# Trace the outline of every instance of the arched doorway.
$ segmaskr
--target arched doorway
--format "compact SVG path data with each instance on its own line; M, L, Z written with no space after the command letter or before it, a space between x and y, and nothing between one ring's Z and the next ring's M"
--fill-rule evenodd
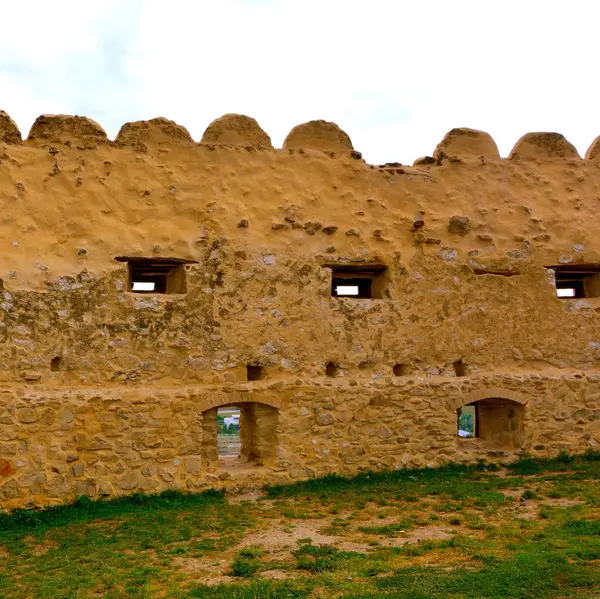
M271 467L275 465L277 453L277 438L278 410L271 406L255 402L239 402L211 408L203 412L203 426L202 451L204 463L211 469L227 469L243 466L260 466ZM236 427L239 440L237 444L230 439L223 439L225 418L228 418L228 434L232 425ZM239 413L239 419L235 417Z
M523 405L517 401L500 397L487 397L467 404L457 409L457 433L460 441L466 444L474 444L484 449L513 451L521 448L524 441L524 429L525 409Z

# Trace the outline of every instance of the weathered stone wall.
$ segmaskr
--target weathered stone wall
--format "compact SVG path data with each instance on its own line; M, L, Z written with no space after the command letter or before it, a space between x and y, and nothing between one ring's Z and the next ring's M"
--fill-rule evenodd
M580 452L594 446L600 433L600 411L598 406L600 374L543 377L537 374L476 376L449 381L445 376L421 380L416 377L384 377L360 386L356 380L319 380L288 383L262 382L239 384L236 390L219 387L183 386L177 389L127 389L62 391L5 389L0 399L0 498L4 507L52 503L85 494L95 497L139 490L148 492L169 489L200 490L209 486L241 488L266 482L279 482L334 472L349 474L366 469L386 469L440 465L447 462L502 461L514 459L523 451L534 456L556 455L560 450ZM220 470L203 449L203 417L212 406L238 404L262 402L278 410L276 462L235 471ZM473 401L497 397L509 399L524 408L524 435L522 447L512 450L486 447L480 439L460 439L456 433L456 409Z
M274 150L256 122L231 115L213 122L204 144L195 144L183 128L165 119L125 125L116 143L106 140L99 125L81 118L43 116L23 144L15 125L0 141L0 457L0 506L6 508L61 502L85 493L94 497L171 488L197 490L211 486L240 487L340 472L515 459L520 455L554 456L562 449L579 453L600 443L600 297L560 301L545 266L561 264L600 264L600 223L593 218L600 195L600 166L593 152L582 161L562 136L531 133L518 143L510 161L498 157L492 139L474 130L453 129L436 149L435 158L419 160L416 167L367 165L334 125L318 120L300 128L288 150ZM142 295L127 292L127 267L116 256L181 258L195 262L184 266L186 294ZM386 265L382 299L331 298L331 265ZM229 404L243 407L241 467L225 466L216 454L216 408ZM484 434L477 440L457 436L457 408L486 399L480 411ZM247 365L263 366L265 379L247 382ZM513 406L518 417L508 425L504 416ZM335 365L333 378L325 376L327 363Z

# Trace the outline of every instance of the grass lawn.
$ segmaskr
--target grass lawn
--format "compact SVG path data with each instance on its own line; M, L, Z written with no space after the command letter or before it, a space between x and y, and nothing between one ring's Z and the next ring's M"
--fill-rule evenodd
M215 491L193 496L175 493L93 502L84 498L72 505L40 511L22 511L0 515L0 599L175 598L240 599L384 599L491 599L600 598L600 454L562 458L545 461L522 460L507 469L448 467L442 469L363 474L355 478L330 477L266 489L264 493L229 498Z

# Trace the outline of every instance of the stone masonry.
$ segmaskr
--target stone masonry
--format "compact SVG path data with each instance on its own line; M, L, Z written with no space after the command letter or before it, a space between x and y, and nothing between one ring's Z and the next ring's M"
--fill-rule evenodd
M526 134L504 160L488 134L468 129L452 129L432 154L410 165L367 165L344 132L332 123L316 121L295 127L281 149L273 149L268 135L250 118L231 114L212 122L200 144L181 126L162 118L126 124L113 142L98 124L84 117L44 115L37 120L25 142L8 114L0 112L0 198L2 202L0 261L0 509L63 503L83 494L94 498L171 489L198 491L211 487L235 490L323 475L485 461L508 462L524 455L543 457L598 448L600 435L600 223L594 217L600 203L600 155L594 143L584 160L560 134ZM218 457L216 409L236 405L241 409L241 453L237 461ZM458 412L466 405L477 405L478 431L472 439L458 435ZM343 296L336 285L356 287L358 296ZM151 282L155 290L137 292L138 283Z

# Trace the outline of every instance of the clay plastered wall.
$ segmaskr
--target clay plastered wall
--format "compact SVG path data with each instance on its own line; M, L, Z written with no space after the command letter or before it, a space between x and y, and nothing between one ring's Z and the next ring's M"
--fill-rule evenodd
M530 135L517 144L510 160L494 156L493 141L469 130L452 130L432 158L415 167L367 165L348 144L324 151L331 124L312 145L305 138L318 124L305 127L288 150L271 150L253 119L238 121L230 115L213 123L208 143L195 144L184 129L165 119L125 126L114 144L102 137L98 124L44 116L23 144L8 119L0 151L1 236L0 369L0 500L5 507L68 499L82 493L94 495L169 488L201 488L208 484L239 485L340 471L438 464L447 460L508 459L520 452L495 451L456 439L456 410L474 390L493 387L525 404L523 452L553 456L560 448L581 451L598 443L597 373L600 348L596 299L559 301L543 266L553 264L600 263L599 226L593 215L600 196L600 164L574 156L564 138ZM246 470L238 481L203 460L202 412L213 406L242 401L239 395L278 408L277 466ZM126 268L115 256L176 257L197 261L186 266L187 294L145 297L127 292ZM382 300L331 299L331 272L322 265L351 261L387 265L387 292ZM247 363L265 367L266 381L245 383ZM468 377L457 377L452 364L461 359L468 367ZM409 376L390 377L394 364L407 364ZM339 367L335 380L323 376L329 360ZM475 274L486 270L516 275Z

